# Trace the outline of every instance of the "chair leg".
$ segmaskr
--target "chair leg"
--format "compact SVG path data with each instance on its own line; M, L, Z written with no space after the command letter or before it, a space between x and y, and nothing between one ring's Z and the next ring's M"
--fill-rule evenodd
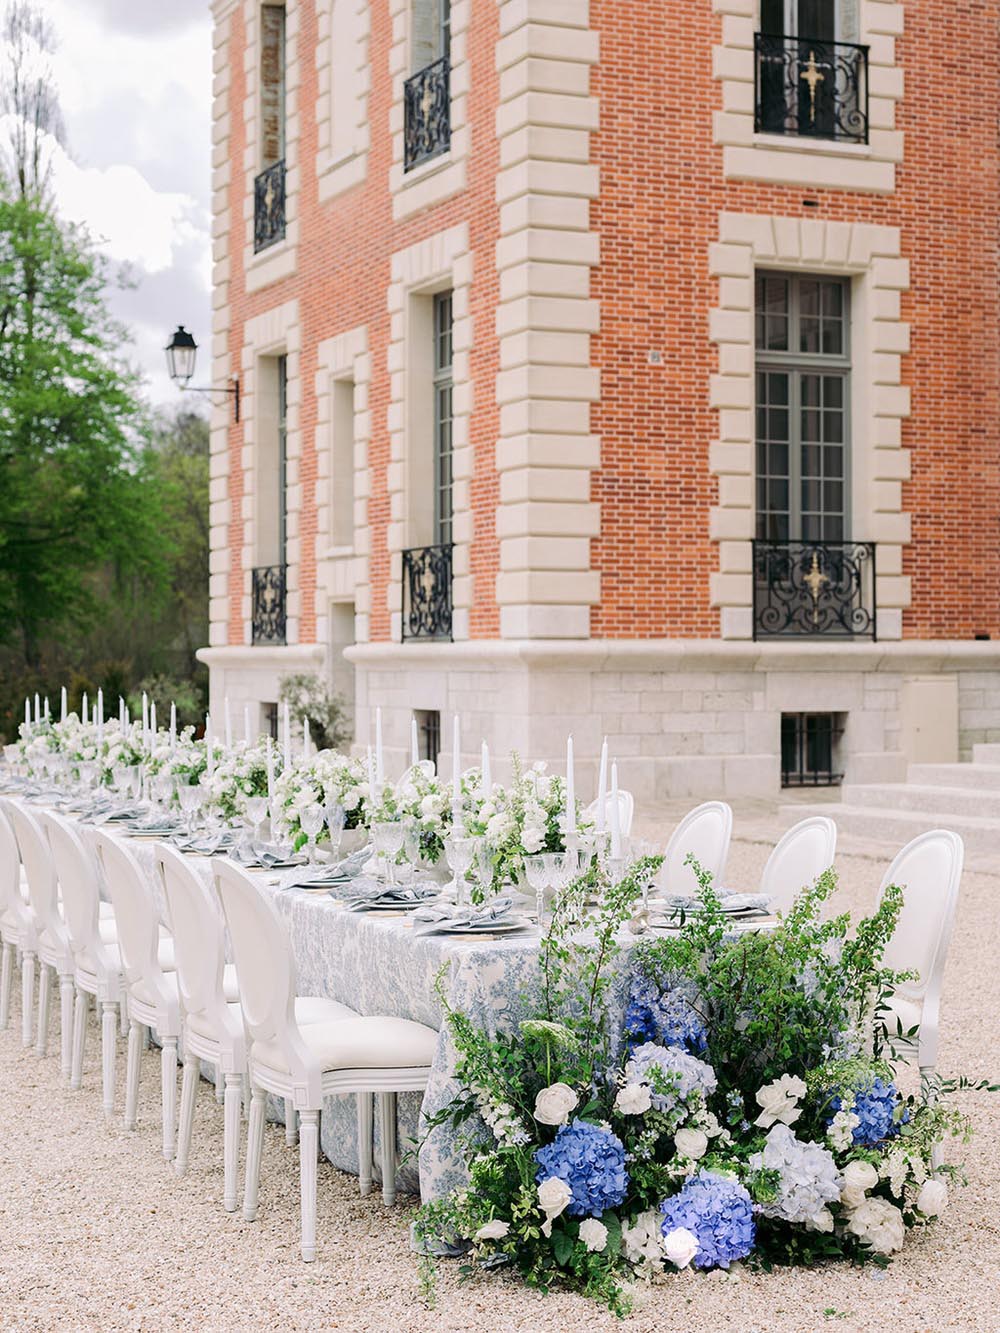
M380 1092L378 1096L381 1134L380 1155L382 1178L382 1191L384 1204L389 1207L395 1202L396 1192L395 1178L397 1161L396 1146L396 1094L392 1092Z
M220 1105L224 1103L224 1077L221 1064L215 1065L215 1096L216 1102Z
M242 1117L245 1121L248 1118L250 1105L250 1083L248 1074L241 1075L242 1105Z
M930 1105L937 1101L934 1078L936 1070L936 1065L920 1065L919 1069L922 1094ZM939 1138L932 1147L930 1161L932 1174L936 1174L943 1164L944 1157L943 1150L943 1141Z
M166 1161L172 1160L175 1154L176 1133L177 1071L177 1036L163 1036L161 1055L161 1093L163 1128L163 1155Z
M103 1105L105 1116L110 1119L114 1112L116 1073L116 1052L118 1017L116 1002L104 999L102 1010L102 1083Z
M175 1169L178 1176L183 1176L187 1168L190 1152L198 1080L199 1076L198 1061L190 1052L186 1052L184 1063Z
M300 1160L301 1216L301 1253L303 1261L310 1262L315 1259L316 1251L317 1158L319 1137L319 1110L301 1110L299 1117L300 1122L299 1137Z
M4 1030L9 1026L10 1007L13 977L14 957L15 949L12 943L4 941L2 947L2 966L0 966L0 1030Z
M24 1047L30 1047L32 1040L32 1028L34 997L34 984L35 954L25 949L22 959L22 1043Z
M372 1184L373 1144L373 1101L371 1092L360 1092L356 1095L359 1174L359 1188L362 1196L370 1195Z
M140 1073L144 1025L130 1019L127 1053L126 1090L125 1107L125 1129L136 1130L137 1116Z
M253 1085L251 1098L245 1170L245 1184L243 1214L245 1221L252 1222L256 1217L259 1188L259 1180L266 1099L262 1090Z
M120 1035L126 1039L129 1033L130 1026L128 1014L127 997L123 996L120 1002L120 1018L119 1027Z
M284 1098L285 1126L285 1138L287 1146L294 1146L298 1140L298 1135L296 1117L293 1100L289 1098Z
M73 976L69 974L61 974L59 979L60 985L60 1044L61 1077L66 1081L70 1081L71 1071L75 986Z
M242 1091L242 1076L238 1074L225 1073L224 1081L224 1207L227 1212L234 1212L238 1207L237 1184Z
M38 1001L38 1020L35 1047L35 1053L40 1057L45 1057L47 1049L50 1003L51 974L52 968L40 961L39 968Z
M81 1088L86 1028L87 1011L89 1003L89 995L83 990L78 988L75 999L73 1025L70 1081L70 1088L75 1091Z

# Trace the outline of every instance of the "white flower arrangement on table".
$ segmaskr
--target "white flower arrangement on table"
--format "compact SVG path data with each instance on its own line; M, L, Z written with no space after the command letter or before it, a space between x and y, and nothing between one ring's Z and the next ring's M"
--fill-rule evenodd
M246 802L250 797L267 797L267 751L264 745L250 746L240 745L227 751L223 747L214 762L210 777L205 766L201 769L200 784L207 794L207 803L225 820L230 822L242 819L247 813Z
M429 1243L444 1236L464 1238L484 1274L502 1257L534 1287L570 1286L625 1314L633 1281L687 1269L729 1268L733 1263L810 1265L837 1259L884 1265L902 1246L909 1228L930 1224L945 1208L956 1165L935 1166L941 1140L950 1135L968 1138L968 1121L940 1100L947 1091L997 1088L958 1078L906 1098L897 1089L885 1028L869 1017L907 975L892 973L881 961L903 903L900 889L888 888L877 912L849 936L849 918L821 921L821 907L837 885L832 871L819 878L773 931L734 933L709 880L697 867L704 910L688 917L675 935L622 950L623 927L659 858L649 858L612 886L582 932L577 925L585 888L580 881L557 897L550 933L541 941L538 1013L490 1036L444 1005L456 1057L457 1097L428 1121L431 1134L438 1124L485 1121L493 1141L468 1133L468 1186L421 1209L417 1236ZM625 971L629 993L624 1025L614 1021L610 968Z
M515 753L511 782L506 785L492 783L489 792L483 791L481 770L472 770L461 778L461 817L467 834L483 840L493 860L495 883L500 887L506 882L519 883L523 877L524 858L531 855L565 850L565 781L561 776L548 774L545 762L538 762L525 771ZM586 835L593 825L581 817L577 807L577 830Z
M436 864L443 854L444 842L452 827L451 786L436 776L433 765L426 760L413 765L395 782L387 782L378 787L378 800L372 815L372 821L396 820L403 819L419 829L421 856L427 863Z

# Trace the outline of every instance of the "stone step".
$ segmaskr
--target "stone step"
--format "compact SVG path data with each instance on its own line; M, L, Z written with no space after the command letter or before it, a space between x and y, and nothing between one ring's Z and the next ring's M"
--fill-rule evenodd
M887 852L897 850L921 833L937 828L947 828L962 837L969 857L994 858L1000 848L1000 820L970 816L949 815L941 820L926 812L880 809L833 802L782 806L780 812L789 824L812 815L824 815L835 820L841 840L853 838L885 845Z
M980 764L1000 765L1000 743L978 743L973 745L973 763Z
M935 786L954 789L958 788L980 790L1000 790L1000 764L990 765L979 763L962 763L958 764L914 764L909 766L907 782L924 786Z
M979 785L979 791L969 787L916 783L911 781L905 784L844 784L841 790L842 802L850 806L926 813L929 818L943 821L954 815L966 815L1000 821L1000 784L996 787Z

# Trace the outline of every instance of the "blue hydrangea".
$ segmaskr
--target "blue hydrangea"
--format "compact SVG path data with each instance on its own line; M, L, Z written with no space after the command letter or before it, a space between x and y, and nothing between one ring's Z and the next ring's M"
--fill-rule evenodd
M685 1228L696 1237L699 1247L692 1264L699 1268L728 1268L730 1263L745 1258L753 1248L755 1240L755 1226L752 1200L746 1189L737 1182L703 1171L688 1179L680 1193L666 1200L659 1208L664 1218L660 1230L664 1236L677 1228Z
M859 1146L872 1146L899 1133L901 1126L908 1118L908 1112L904 1113L902 1121L894 1121L894 1112L899 1102L898 1092L894 1084L876 1076L868 1086L863 1086L853 1090L853 1104L850 1108L859 1119L859 1123L853 1130L853 1143ZM833 1118L843 1107L844 1097L834 1096L829 1102L830 1114L827 1120L828 1127L832 1122Z
M624 1026L625 1035L629 1046L654 1041L664 1045L682 1047L694 1053L703 1052L707 1046L707 1033L705 1027L684 991L674 986L663 989L649 977L641 973L635 973L631 980Z
M646 1082L651 1084L650 1071L655 1068L660 1070L672 1087L669 1093L653 1091L652 1104L658 1110L668 1112L693 1092L699 1092L705 1097L715 1091L718 1081L711 1066L678 1047L669 1047L650 1042L635 1048L625 1070L628 1083Z
M536 1151L535 1158L539 1168L536 1178L539 1183L550 1176L560 1177L569 1187L573 1195L566 1211L572 1216L598 1216L623 1202L629 1181L625 1169L625 1148L614 1132L592 1123L576 1119L569 1124L560 1127L554 1140Z

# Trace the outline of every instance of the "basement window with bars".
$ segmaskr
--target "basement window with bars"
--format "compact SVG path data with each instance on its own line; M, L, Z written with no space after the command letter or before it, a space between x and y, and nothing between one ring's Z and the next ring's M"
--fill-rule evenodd
M783 713L781 717L781 744L782 788L827 787L840 785L843 778L840 749L846 721L846 715L835 713Z
M440 755L441 739L441 716L439 710L414 710L414 716L417 722L419 754L420 760L430 760L436 766Z

